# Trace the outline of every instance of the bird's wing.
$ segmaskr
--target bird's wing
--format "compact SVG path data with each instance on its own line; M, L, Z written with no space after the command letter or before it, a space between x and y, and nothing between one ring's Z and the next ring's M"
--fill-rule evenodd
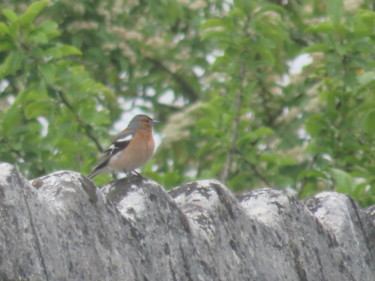
M126 148L130 142L134 135L134 132L131 130L125 130L119 134L112 143L104 152L106 155L110 157L120 151Z
M104 156L100 159L98 163L88 177L91 178L95 177L96 175L100 173L107 168L108 163L111 157L117 153L118 152L125 149L127 147L134 135L134 132L131 130L125 130L119 134L108 148L103 152Z

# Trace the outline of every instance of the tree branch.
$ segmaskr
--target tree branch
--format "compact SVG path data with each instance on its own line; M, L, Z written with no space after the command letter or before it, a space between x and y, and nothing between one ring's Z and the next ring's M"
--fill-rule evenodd
M267 178L265 178L257 168L255 164L251 162L247 159L243 155L237 148L235 152L239 155L243 157L240 158L248 165L249 165L252 170L260 179L260 180L264 182L264 184L268 186L268 187L271 186L271 185Z
M165 72L168 73L179 86L183 92L187 93L187 94L191 99L192 101L196 101L199 97L199 95L189 83L181 76L172 71L168 68L161 62L154 58L148 57L145 59L151 62L157 67L161 69Z
M93 135L87 124L85 124L79 116L74 110L73 106L72 106L63 92L59 90L55 89L54 89L58 95L63 104L66 106L73 115L78 123L84 130L87 136L93 141L100 152L103 152L103 149L100 143L97 138Z
M307 182L307 177L305 177L301 179L300 183L300 187L298 188L297 197L300 198L304 191L304 188ZM317 160L318 160L320 153L316 153L318 154L315 154L311 160L311 161L308 162L308 164L305 169L306 170L312 169L312 168Z
M238 93L236 98L235 109L236 115L234 121L233 121L231 138L230 147L228 151L227 152L226 160L224 166L223 171L220 178L221 182L226 183L228 179L230 170L232 164L233 154L235 151L236 147L236 143L238 135L238 131L241 114L241 108L244 96L243 91L243 86L245 82L246 67L244 63L242 63L241 66L241 73L240 78L242 81L242 85L241 89L238 90Z

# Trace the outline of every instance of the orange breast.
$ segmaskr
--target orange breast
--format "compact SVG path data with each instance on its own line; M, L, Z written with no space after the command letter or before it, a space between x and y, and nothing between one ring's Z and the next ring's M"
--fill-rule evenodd
M154 151L155 144L151 133L145 131L140 134L136 134L133 138L129 144L124 150L119 152L113 156L109 162L109 166L114 170L118 171L129 172L144 165L151 157Z

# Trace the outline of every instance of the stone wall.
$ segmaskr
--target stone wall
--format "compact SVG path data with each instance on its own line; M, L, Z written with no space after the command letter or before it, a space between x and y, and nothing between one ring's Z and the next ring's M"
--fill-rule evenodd
M216 179L188 183L168 191L154 181L137 176L114 181L99 189L90 180L76 172L61 171L30 181L26 180L11 164L1 163L0 171L0 280L70 280L189 281L228 281L255 280L259 281L296 280L340 280L375 281L375 207L362 209L348 196L327 191L304 201L299 201L280 190L268 188L251 191L236 197Z

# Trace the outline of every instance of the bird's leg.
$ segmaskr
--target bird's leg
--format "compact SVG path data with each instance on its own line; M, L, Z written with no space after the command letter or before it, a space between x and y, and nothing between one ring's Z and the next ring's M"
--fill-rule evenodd
M142 175L135 170L130 171L128 172L129 171L124 171L124 172L128 178L132 177L135 173L136 176L143 177Z
M144 175L143 177L142 174L139 173L135 170L131 171L137 176L143 179L144 179Z
M143 176L135 170L131 171L136 174L138 176Z

